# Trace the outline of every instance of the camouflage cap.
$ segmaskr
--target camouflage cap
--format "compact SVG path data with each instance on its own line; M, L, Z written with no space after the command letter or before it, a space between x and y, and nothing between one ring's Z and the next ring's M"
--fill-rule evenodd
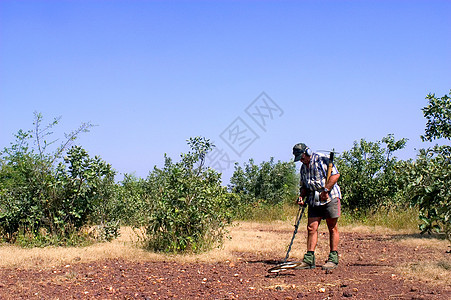
M302 155L302 154L306 152L308 148L304 143L297 143L293 148L293 155L295 156L294 161L295 162L300 160Z

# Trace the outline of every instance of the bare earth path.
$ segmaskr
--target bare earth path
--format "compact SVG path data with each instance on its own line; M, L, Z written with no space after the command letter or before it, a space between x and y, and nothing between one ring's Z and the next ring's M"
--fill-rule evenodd
M360 233L341 233L341 246L342 255L339 267L328 274L320 269L290 271L278 276L270 275L266 270L275 264L274 258L281 258L283 253L260 254L235 252L237 260L211 263L180 263L172 261L134 261L122 259L107 259L86 263L76 262L71 264L38 269L8 268L0 268L0 299L451 299L451 287L446 284L430 284L427 280L409 279L401 270L399 266L424 262L432 259L451 260L451 255L443 249L407 246L397 242L400 238L395 235L379 235Z

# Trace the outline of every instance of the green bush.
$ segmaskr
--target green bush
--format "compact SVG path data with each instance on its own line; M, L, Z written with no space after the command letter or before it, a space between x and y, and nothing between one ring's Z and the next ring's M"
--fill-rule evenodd
M396 158L392 156L396 150L404 148L406 142L406 138L396 141L391 134L379 141L373 142L368 142L362 138L359 142L354 142L354 146L351 150L343 152L336 160L337 167L341 175L339 183L342 191L342 197L343 207L352 210L363 210L372 209L386 205L392 205L398 193L402 192L404 188L400 176L403 169L398 167L400 163ZM385 143L385 147L381 146Z
M451 191L449 187L451 186L451 147L447 146L436 146L431 149L421 149L415 164L409 168L409 175L411 179L409 186L411 204L419 207L421 224L420 229L422 233L435 231L439 232L443 230L446 234L449 240L451 240Z
M105 201L109 201L111 196L109 192L110 188L114 183L114 172L110 166L98 157L91 158L83 148L76 146L69 148L80 132L87 132L92 125L88 124L83 124L75 131L67 135L65 141L51 153L47 148L54 142L48 142L45 138L51 135L50 129L58 123L58 118L42 130L42 115L35 113L35 129L28 131L19 130L15 142L1 152L0 173L0 233L3 239L9 242L13 242L17 240L43 245L52 244L69 244L71 239L76 237L82 227L95 220L111 221L108 216L108 212L104 208ZM68 155L62 159L64 152Z
M235 163L235 170L230 180L229 190L240 197L242 206L241 213L242 217L246 217L248 209L253 209L263 205L276 206L281 206L285 203L294 203L299 190L299 176L296 172L296 167L294 162L283 162L279 161L275 163L273 157L267 162L263 161L260 165L256 165L252 159L242 167Z
M420 211L420 219L422 222L420 229L422 233L436 231L444 231L448 239L451 241L451 191L449 188L451 185L451 146L447 145L437 145L432 148L425 149L421 149L416 161L409 169L409 194L412 205L418 206ZM425 131L425 135L421 136L423 141L432 141L436 139L442 139L451 140L451 98L446 94L442 97L438 98L433 94L427 94L428 104L422 110L427 121Z
M147 216L147 212L149 205L149 195L147 191L147 183L145 179L139 178L132 174L125 174L123 179L116 187L116 191L115 196L116 200L115 205L115 215L120 216L122 225L140 226L144 226Z
M192 151L181 155L181 160L175 163L166 155L163 169L155 167L146 180L146 199L148 206L143 213L143 218L137 225L144 225L146 230L144 244L149 250L169 252L198 252L210 249L216 245L221 244L225 233L225 226L231 223L233 215L232 213L236 202L233 194L228 194L226 188L221 186L221 174L210 168L204 166L205 156L214 146L208 139L198 137L187 140Z
M54 220L73 225L77 230L86 225L91 224L96 224L98 236L102 240L108 241L118 236L118 228L120 215L113 214L116 208L115 195L115 187L114 178L115 172L109 164L102 160L97 155L92 159L82 147L74 146L68 151L64 161L68 166L68 168L62 163L58 164L56 177L58 183L58 187L63 194L61 198L57 200Z
M446 94L438 99L434 94L429 94L425 97L427 98L429 103L422 109L424 117L427 119L427 122L425 130L425 135L421 137L423 141L431 141L437 139L443 138L451 141L451 89L448 97Z

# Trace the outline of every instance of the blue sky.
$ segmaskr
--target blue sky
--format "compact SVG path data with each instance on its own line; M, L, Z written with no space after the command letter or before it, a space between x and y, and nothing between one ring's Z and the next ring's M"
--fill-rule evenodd
M18 129L32 129L33 111L41 112L48 123L56 116L63 116L54 137L75 130L83 121L98 125L89 133L81 135L77 143L112 164L119 174L135 172L138 177L146 177L154 165L162 166L164 153L177 160L180 153L189 151L185 139L201 135L215 141L217 151L208 162L223 171L225 182L233 170L230 160L242 163L253 157L258 163L271 157L284 161L292 159L291 149L295 143L304 142L315 150L334 149L339 152L349 150L356 140L376 141L391 133L398 139L409 138L406 148L396 154L400 159L415 158L416 149L428 147L420 139L426 123L421 110L427 103L425 96L432 92L442 97L451 87L451 26L449 16L451 1L0 1L0 148L8 146Z

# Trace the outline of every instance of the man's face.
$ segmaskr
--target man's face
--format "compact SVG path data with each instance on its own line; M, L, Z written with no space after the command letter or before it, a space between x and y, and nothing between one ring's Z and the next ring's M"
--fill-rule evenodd
M300 160L302 163L308 166L310 161L310 156L309 156L305 153L303 153Z

